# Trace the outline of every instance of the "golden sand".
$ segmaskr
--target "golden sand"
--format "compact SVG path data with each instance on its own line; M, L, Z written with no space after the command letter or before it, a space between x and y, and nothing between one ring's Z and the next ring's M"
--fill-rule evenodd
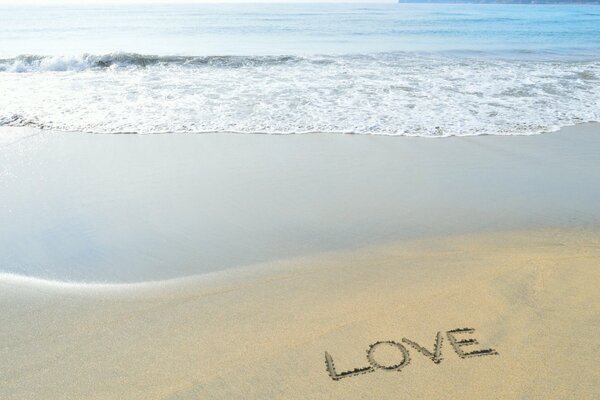
M0 399L14 399L394 399L466 398L471 399L592 399L600 397L598 346L600 323L600 234L594 231L538 230L431 238L280 261L211 277L133 286L85 286L3 280L0 284L0 330ZM326 365L326 351L338 375L357 368L367 368L366 373L334 380ZM456 341L476 339L478 343L450 343L448 331L469 327L475 331L449 333ZM458 354L488 349L498 353L461 358ZM436 340L442 345L436 358Z

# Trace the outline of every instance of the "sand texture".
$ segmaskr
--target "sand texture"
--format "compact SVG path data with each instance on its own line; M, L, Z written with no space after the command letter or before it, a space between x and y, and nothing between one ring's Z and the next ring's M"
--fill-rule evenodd
M594 399L600 396L598 346L600 299L600 234L594 230L543 230L443 237L393 243L342 252L333 252L243 269L237 273L144 285L82 286L5 279L0 286L0 398L5 399L395 399L407 398L528 399ZM465 328L476 331L450 333L460 351L456 352L446 332ZM343 376L344 372L364 368L363 374ZM332 379L332 366L340 379ZM325 352L332 363L327 368ZM491 353L471 353L490 349Z

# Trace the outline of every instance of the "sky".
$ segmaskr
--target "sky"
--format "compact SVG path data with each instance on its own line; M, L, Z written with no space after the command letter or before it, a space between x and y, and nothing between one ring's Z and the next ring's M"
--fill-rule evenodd
M194 4L211 3L215 4L220 3L332 3L336 2L343 3L396 3L398 0L0 0L0 5L7 5L14 6L26 4L37 5L49 5L60 4L81 5L92 4L96 5L101 4L183 4Z

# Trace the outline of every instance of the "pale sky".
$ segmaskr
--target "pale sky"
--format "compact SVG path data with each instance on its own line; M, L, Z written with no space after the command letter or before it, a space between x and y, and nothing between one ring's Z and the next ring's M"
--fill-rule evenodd
M92 4L96 5L101 4L197 4L240 3L396 3L398 0L0 0L0 5L4 5L17 6L26 4L35 5L53 5L58 4L81 5Z

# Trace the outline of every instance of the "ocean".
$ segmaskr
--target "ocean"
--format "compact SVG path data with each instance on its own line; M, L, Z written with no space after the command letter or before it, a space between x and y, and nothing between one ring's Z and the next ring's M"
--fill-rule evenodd
M578 123L600 120L600 6L584 5L360 4L232 4L206 5L0 7L0 126L28 126L51 130L99 133L196 133L217 132L293 134L316 132L437 137L449 136L535 134Z

